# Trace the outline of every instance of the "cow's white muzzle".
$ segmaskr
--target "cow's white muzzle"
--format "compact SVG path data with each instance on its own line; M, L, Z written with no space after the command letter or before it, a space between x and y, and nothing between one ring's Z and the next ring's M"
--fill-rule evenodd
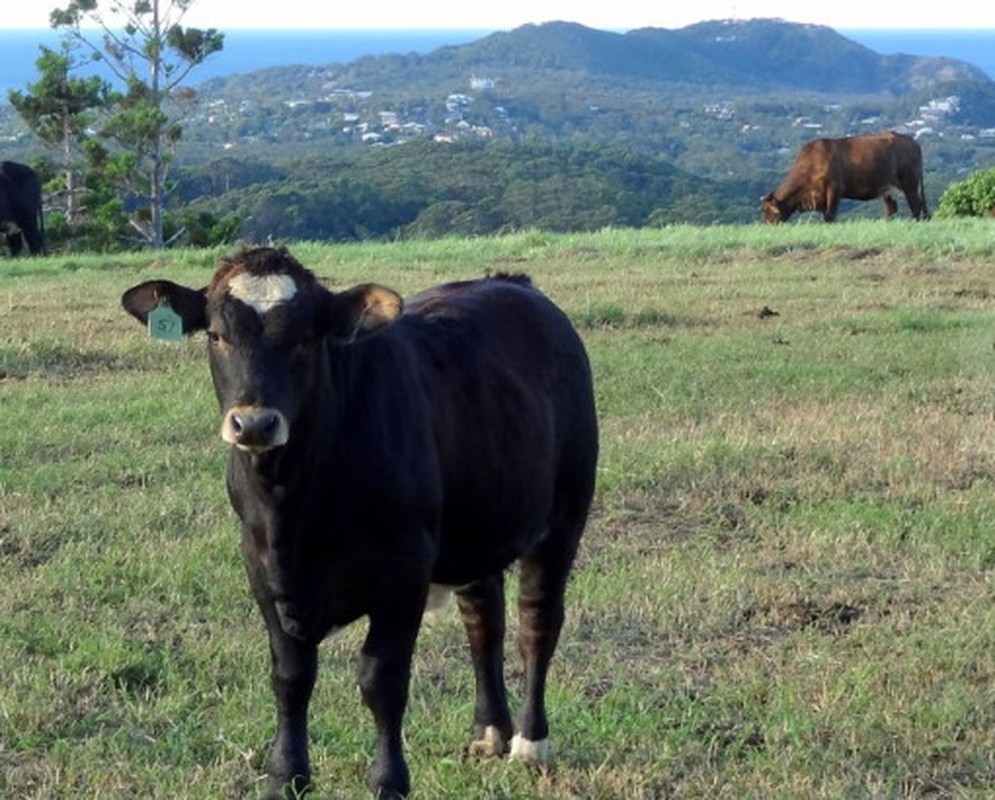
M287 444L289 436L289 426L285 417L279 410L267 407L249 406L234 406L225 414L221 429L221 436L224 441L248 452L259 453Z

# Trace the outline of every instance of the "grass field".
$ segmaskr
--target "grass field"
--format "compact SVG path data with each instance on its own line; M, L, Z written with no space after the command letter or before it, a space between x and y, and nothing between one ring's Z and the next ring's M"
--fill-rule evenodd
M995 795L995 227L986 221L863 222L625 231L569 236L529 233L498 239L336 246L300 244L292 252L338 287L375 279L408 294L436 282L502 270L528 272L574 319L592 354L602 430L597 502L569 591L568 616L549 691L554 766L539 776L518 765L465 759L473 704L472 679L456 608L425 621L416 658L405 737L416 798L983 798ZM0 261L0 798L252 798L259 792L259 766L274 727L266 641L238 559L237 528L223 490L224 451L201 341L154 343L118 307L122 290L151 276L203 285L220 251ZM310 726L317 798L362 798L373 733L352 676L362 623L325 644ZM507 661L513 695L521 674L512 638Z

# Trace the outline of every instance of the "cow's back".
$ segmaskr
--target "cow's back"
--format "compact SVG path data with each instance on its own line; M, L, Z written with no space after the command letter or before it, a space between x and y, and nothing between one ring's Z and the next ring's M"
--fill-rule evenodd
M838 190L841 196L859 200L867 200L877 197L890 185L894 171L894 167L888 135L882 134L846 138L838 140L839 162L837 172Z
M583 344L566 315L524 278L498 277L486 280L446 285L411 299L397 327L417 353L423 383L431 409L442 484L442 547L434 580L458 585L500 568L522 554L554 514L585 514L593 492L597 447L597 427L590 370Z

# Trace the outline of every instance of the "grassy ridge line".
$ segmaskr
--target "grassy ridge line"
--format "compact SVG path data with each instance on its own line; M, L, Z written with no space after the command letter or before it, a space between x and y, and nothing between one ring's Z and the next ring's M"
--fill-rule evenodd
M988 220L968 218L932 221L924 225L898 218L885 224L865 220L845 221L826 226L810 214L793 224L778 226L717 225L708 227L677 225L661 229L609 229L594 233L559 234L534 231L500 237L470 239L460 238L388 243L349 243L333 245L303 242L293 243L293 252L311 266L320 261L341 266L353 265L360 267L387 262L403 269L427 260L441 268L461 262L468 266L486 259L516 259L551 250L590 246L605 254L623 255L637 253L644 248L675 256L692 256L724 251L730 248L746 248L774 254L790 248L838 247L895 247L934 257L955 254L990 255L995 249ZM142 252L118 254L75 254L71 256L5 261L0 274L0 287L20 279L85 271L152 269L161 264L170 268L212 266L217 258L230 252L230 247L198 250L173 250L153 256Z
M429 620L421 638L406 734L417 797L806 797L989 796L995 789L995 677L992 570L995 565L992 435L995 324L991 314L992 226L944 221L668 230L351 246L294 245L297 257L339 285L378 279L408 294L434 282L501 270L526 271L572 315L589 345L596 376L603 443L597 506L571 586L567 628L550 684L556 770L548 776L461 759L472 707L471 678L455 613ZM193 284L205 281L219 253L180 252L154 256L25 260L3 264L0 284L0 659L0 798L251 797L272 724L264 637L238 561L236 529L224 496L216 411L199 340L171 346L148 341L118 307L119 292L139 279L162 275ZM362 624L325 645L312 725L318 797L359 797L372 733L351 677ZM521 670L509 643L513 694Z

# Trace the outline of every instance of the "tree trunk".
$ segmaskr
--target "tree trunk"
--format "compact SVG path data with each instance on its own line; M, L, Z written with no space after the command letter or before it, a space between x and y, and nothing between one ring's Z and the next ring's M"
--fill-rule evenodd
M162 151L163 132L161 126L155 134L152 144L150 185L151 245L154 249L161 249L164 244L163 226L164 206L164 189ZM158 0L153 0L152 5L153 20L152 33L155 43L155 51L149 61L150 67L150 85L155 111L160 111L162 103L160 88L160 75L162 64L162 52L163 34L160 21Z

